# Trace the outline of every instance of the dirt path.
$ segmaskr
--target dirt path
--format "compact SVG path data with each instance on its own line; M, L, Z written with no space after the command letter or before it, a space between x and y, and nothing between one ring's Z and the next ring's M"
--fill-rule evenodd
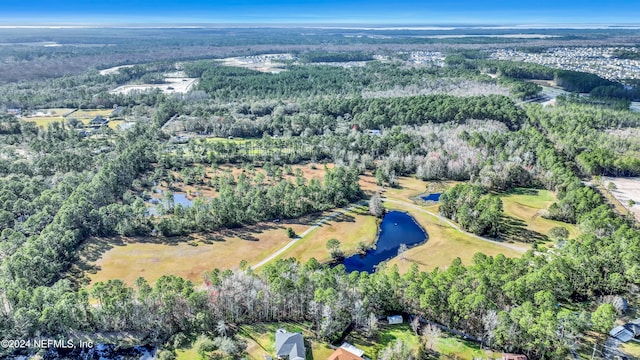
M302 239L313 231L327 222L341 215L349 212L359 206L365 205L368 203L365 201L362 201L343 209L337 211L327 216L323 217L302 233L293 240L288 243L283 247L277 251L261 261L256 264L251 266L251 269L255 269L260 267L271 261L286 251L296 243Z
M493 240L467 232L462 229L456 224L451 221L440 214L434 213L412 203L398 200L383 198L382 201L392 203L399 204L410 207L416 210L421 212L432 216L446 223L453 228L462 233L479 240L487 242L506 248L519 252L524 252L522 247L506 243Z

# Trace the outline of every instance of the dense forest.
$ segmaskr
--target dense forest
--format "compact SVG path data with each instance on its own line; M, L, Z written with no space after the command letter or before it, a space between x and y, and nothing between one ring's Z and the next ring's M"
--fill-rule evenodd
M521 102L538 98L541 87L525 80L550 79L568 91L590 92L593 98L635 99L634 90L590 74L550 69L539 65L488 60L482 50L450 52L444 66L407 64L399 55L386 62L372 60L374 51L310 50L295 53L307 63L283 64L286 71L274 74L227 66L209 58L177 65L172 61L134 66L103 76L94 69L75 75L0 85L0 102L4 108L21 107L25 113L44 107L122 109L118 117L133 123L129 130L110 130L96 136L84 136L68 121L41 126L9 114L0 117L0 333L0 338L57 337L75 333L135 333L137 342L158 347L160 359L169 359L202 336L207 338L206 356L218 359L241 359L247 346L238 332L242 324L289 321L310 323L316 337L329 343L339 341L348 327L374 335L376 318L397 313L416 315L476 339L485 347L539 359L564 359L583 346L585 334L607 334L622 311L620 299L635 299L640 285L640 232L634 219L615 210L596 188L584 184L596 176L640 176L640 145L634 132L640 127L640 115L625 107L568 97L551 106ZM92 237L126 236L162 239L240 227L278 219L291 219L346 206L366 199L358 178L371 173L379 186L398 187L400 177L461 182L443 191L438 212L470 233L501 239L504 206L499 196L515 188L548 189L558 198L541 216L577 226L582 234L550 248L536 244L519 258L475 254L469 264L456 259L449 265L426 272L413 265L406 273L385 264L372 274L346 271L343 265L280 258L255 271L244 263L234 270L208 269L201 285L169 274L152 283L140 277L133 285L117 279L87 285L78 274L78 249ZM160 90L119 95L108 92L118 85L158 81L165 72L181 71L200 80L197 88L185 94L163 94ZM184 207L174 202L170 190L178 185L209 187L217 194ZM395 346L370 354L382 359L428 359L437 356L430 349ZM149 216L147 202L159 185L166 188L156 216ZM290 165L309 164L322 169L323 179L308 179ZM369 61L362 67L317 66L314 62ZM232 164L242 170L237 174L218 168ZM304 41L292 34L285 45L297 45ZM355 40L341 36L338 44L352 45ZM376 44L389 42L370 38L361 42ZM8 349L0 349L0 356L17 355ZM215 36L223 45L236 40ZM268 36L253 44L270 45ZM450 91L463 84L465 93ZM62 48L55 58L68 56Z

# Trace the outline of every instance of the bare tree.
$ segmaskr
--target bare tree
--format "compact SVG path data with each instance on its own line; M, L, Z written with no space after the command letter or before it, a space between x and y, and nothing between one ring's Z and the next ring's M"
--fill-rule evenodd
M400 256L402 260L406 260L405 254L408 249L407 245L405 244L400 244L399 248L398 249L398 256Z
M498 325L498 317L497 312L493 310L489 310L483 317L482 320L485 333L484 338L486 344L490 347L494 337L494 332Z
M433 350L433 346L435 345L442 335L442 331L437 325L429 324L423 329L422 334L422 340L425 347L429 350Z
M384 215L385 211L384 207L381 200L380 194L377 191L371 198L369 202L369 212L373 215L379 218L380 218Z

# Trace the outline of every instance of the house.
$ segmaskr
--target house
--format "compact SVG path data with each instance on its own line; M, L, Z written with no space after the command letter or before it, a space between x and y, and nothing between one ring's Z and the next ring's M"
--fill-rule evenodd
M327 359L330 360L360 360L364 359L363 357L364 351L350 344L345 342Z
M636 320L635 321L616 327L610 331L609 335L625 343L635 338L640 336L640 321Z
M114 105L114 109L112 112L110 116L114 117L121 116L124 110L125 109L121 106Z
M304 344L304 340L301 333L290 333L283 329L278 329L275 334L276 350L276 358L283 360L305 360L306 354L306 350Z
M103 118L103 117L99 115L94 118L94 119L90 121L90 125L95 126L99 126L106 125L108 122L108 120Z
M6 111L7 113L15 116L19 116L20 115L22 110L19 108L7 108Z
M395 315L391 316L388 316L387 318L389 326L390 325L397 324L401 324L403 323L403 319L401 315Z

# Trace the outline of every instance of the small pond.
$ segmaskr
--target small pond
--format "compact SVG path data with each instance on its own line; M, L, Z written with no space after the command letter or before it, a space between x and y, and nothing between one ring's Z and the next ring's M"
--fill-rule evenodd
M429 201L438 202L442 194L443 193L433 193L423 196L421 196L421 199L425 201Z
M426 241L428 237L426 233L416 222L411 216L403 212L397 211L389 211L383 218L375 245L375 249L370 249L363 255L357 254L347 258L343 262L348 272L357 271L364 271L372 273L377 265L398 255L398 250L401 244L405 244L409 248L422 243Z
M193 202L187 198L187 194L183 193L173 193L173 199L175 206L181 205L184 209L193 206ZM157 206L163 202L163 199L152 198L148 200L147 199L147 203L152 205L147 208L147 215L151 216L152 215L158 215L158 211Z

